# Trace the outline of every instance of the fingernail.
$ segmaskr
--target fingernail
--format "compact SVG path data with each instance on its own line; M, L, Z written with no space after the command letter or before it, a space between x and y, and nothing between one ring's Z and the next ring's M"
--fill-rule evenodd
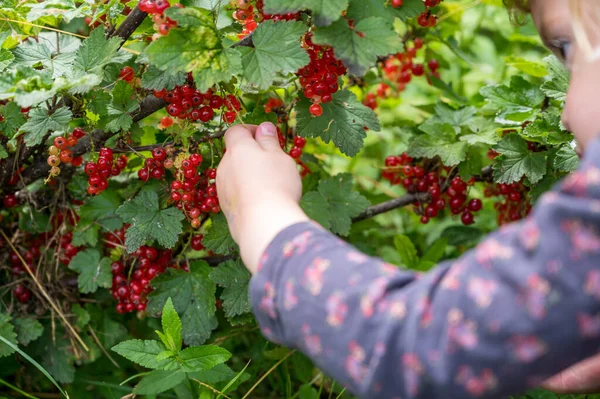
M267 136L276 136L277 133L276 128L272 123L268 122L260 125L261 133L262 135Z

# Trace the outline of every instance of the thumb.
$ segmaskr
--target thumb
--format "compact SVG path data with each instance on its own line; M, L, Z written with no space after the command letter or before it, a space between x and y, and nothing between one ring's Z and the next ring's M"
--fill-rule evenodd
M260 125L257 129L255 135L255 139L262 148L267 151L281 151L277 132L277 128L273 124L269 122L265 122Z

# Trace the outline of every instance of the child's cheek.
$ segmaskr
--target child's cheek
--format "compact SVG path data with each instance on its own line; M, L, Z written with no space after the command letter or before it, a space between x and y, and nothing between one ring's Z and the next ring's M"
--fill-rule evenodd
M571 81L570 83L563 119L568 128L574 133L579 144L585 147L592 141L600 135L600 114L598 105L600 102L600 70L600 60L596 60L591 62L578 57L572 67Z

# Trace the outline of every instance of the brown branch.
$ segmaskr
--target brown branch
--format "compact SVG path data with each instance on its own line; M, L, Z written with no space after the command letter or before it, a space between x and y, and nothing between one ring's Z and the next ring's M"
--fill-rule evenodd
M138 6L136 5L123 22L119 26L116 30L109 35L111 37L120 37L123 41L124 44L133 33L141 24L144 21L148 14L139 10Z
M98 129L87 136L79 140L78 144L72 149L75 156L81 155L94 149L98 149L103 146L106 141L115 134ZM48 175L50 168L46 161L46 157L40 157L40 159L36 159L34 164L33 164L21 173L22 181L26 185L40 178ZM157 111L161 109L166 105L165 101L150 95L141 102L139 112L132 117L135 123Z
M353 223L359 222L378 215L384 213L409 205L416 201L422 202L426 202L430 197L428 193L418 193L414 194L409 194L378 204L372 206L367 208L366 210L356 217L352 219Z

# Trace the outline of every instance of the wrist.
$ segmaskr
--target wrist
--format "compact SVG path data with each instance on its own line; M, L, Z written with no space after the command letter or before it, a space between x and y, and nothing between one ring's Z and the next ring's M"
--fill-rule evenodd
M247 213L241 220L238 241L240 248L242 259L249 270L253 273L256 271L260 258L268 246L277 235L286 228L295 224L309 220L296 201L292 199L280 199L270 198L269 200L254 204L250 206Z

